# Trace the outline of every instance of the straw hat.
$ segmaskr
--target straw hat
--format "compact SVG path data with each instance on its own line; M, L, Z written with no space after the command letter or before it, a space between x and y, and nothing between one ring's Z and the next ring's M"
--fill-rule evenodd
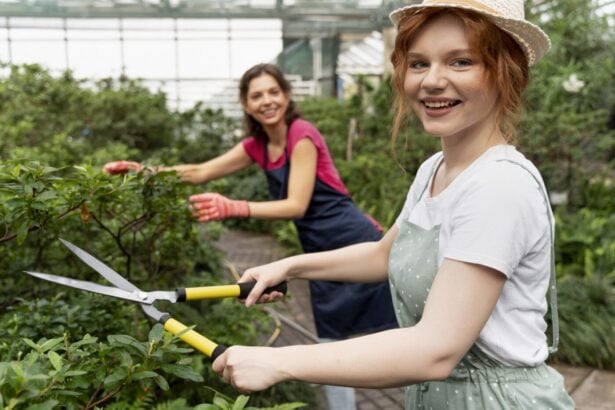
M396 27L403 19L412 15L421 9L434 7L457 8L471 10L487 17L497 26L508 33L520 44L526 55L530 66L537 62L549 50L551 43L547 35L537 26L525 20L523 0L447 0L443 1L433 0L425 0L419 5L410 5L397 9L390 13L389 17Z

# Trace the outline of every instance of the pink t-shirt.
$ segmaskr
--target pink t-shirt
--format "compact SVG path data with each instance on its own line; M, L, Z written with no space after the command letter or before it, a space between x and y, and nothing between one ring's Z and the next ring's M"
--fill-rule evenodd
M335 190L345 195L349 196L349 192L342 181L337 170L334 165L324 138L312 124L305 120L298 118L292 122L288 129L287 144L288 155L291 159L294 148L299 141L304 138L309 138L315 146L317 150L317 166L316 173L319 180ZM281 155L274 163L270 160L265 164L265 155L266 144L263 139L253 137L249 137L243 140L243 145L244 149L250 158L257 163L261 168L270 170L282 167L285 163L285 154Z

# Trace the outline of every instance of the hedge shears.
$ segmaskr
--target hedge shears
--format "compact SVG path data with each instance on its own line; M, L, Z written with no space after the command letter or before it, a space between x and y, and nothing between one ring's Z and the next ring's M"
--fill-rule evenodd
M143 291L101 261L77 246L60 238L61 242L82 261L93 269L115 286L107 286L87 281L73 279L66 277L37 272L25 271L25 273L44 280L87 291L132 301L138 303L147 316L164 325L164 329L177 336L182 340L214 360L226 350L226 346L215 343L204 336L171 317L169 313L160 311L153 306L154 302L164 300L173 303L205 299L213 299L235 297L242 299L247 297L256 282L247 282L229 285L206 286L200 287L178 288L173 291ZM287 284L283 283L266 289L265 293L276 291L286 294Z

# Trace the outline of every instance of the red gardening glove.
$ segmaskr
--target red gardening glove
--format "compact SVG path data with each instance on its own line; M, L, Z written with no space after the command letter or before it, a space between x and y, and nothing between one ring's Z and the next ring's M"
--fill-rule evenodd
M250 216L250 212L248 202L244 200L231 200L222 195L215 193L206 192L201 194L193 195L189 198L193 211L193 217L200 222L206 222L214 220L222 220L231 217L237 217L246 218Z
M107 173L112 175L119 174L124 174L130 171L134 171L138 172L142 170L144 166L137 162L131 161L127 161L121 160L123 161L114 161L106 163L103 168L103 171Z

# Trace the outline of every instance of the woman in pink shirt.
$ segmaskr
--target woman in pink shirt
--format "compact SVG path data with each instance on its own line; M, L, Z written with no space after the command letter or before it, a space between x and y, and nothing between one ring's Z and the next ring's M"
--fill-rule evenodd
M195 218L201 222L226 219L231 217L294 220L304 253L331 250L362 242L377 241L381 238L380 228L355 206L334 165L325 140L314 125L301 118L291 95L291 86L277 67L271 64L259 64L246 71L239 84L240 99L244 112L243 122L247 137L233 148L220 156L199 164L185 164L161 168L177 171L185 182L200 184L232 174L254 163L258 164L267 177L269 200L261 202L229 199L217 193L207 192L190 197ZM322 281L310 281L312 307L318 336L323 341L344 339L352 335L368 333L397 327L387 280L368 284ZM349 388L327 386L326 391L330 407L343 410L355 408L354 391ZM105 165L104 171L113 174L142 169L144 165L129 161L115 161Z

